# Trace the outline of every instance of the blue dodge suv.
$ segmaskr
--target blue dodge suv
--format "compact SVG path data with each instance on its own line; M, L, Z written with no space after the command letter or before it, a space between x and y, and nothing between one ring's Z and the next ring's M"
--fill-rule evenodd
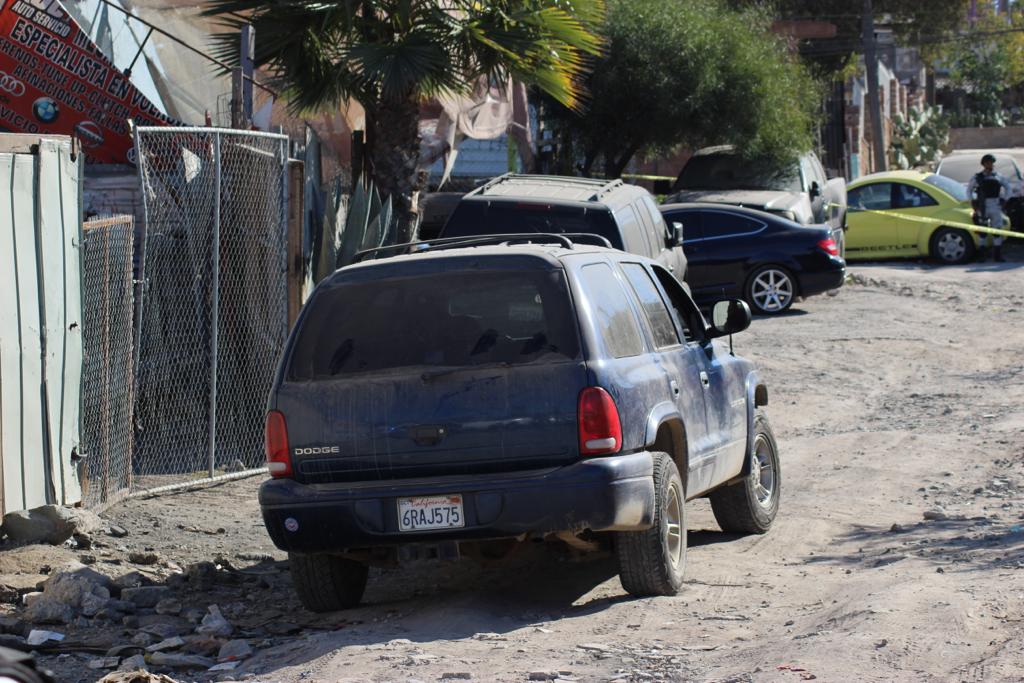
M778 512L780 491L779 451L763 410L768 392L753 365L714 339L744 330L750 323L750 309L740 300L718 302L709 326L677 278L651 258L578 243L568 236L530 233L407 245L408 255L377 254L329 275L314 291L292 333L269 398L265 437L270 478L258 494L265 524L276 546L289 553L294 585L303 605L316 612L352 607L361 600L370 566L420 557L490 557L526 539L549 539L583 550L614 549L623 586L632 595L673 595L682 583L686 547L686 500L707 496L724 531L764 534Z

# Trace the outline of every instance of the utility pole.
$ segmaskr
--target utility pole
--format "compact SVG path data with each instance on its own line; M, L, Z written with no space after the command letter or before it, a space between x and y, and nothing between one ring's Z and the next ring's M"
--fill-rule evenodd
M887 157L883 132L883 118L880 103L878 75L878 64L875 41L872 0L864 0L863 7L862 32L863 36L868 88L868 101L869 117L871 122L874 159L874 171L879 172L887 170Z
M254 42L254 30L251 24L246 24L241 27L240 38L240 66L232 69L231 127L237 129L248 129L252 123L253 107Z

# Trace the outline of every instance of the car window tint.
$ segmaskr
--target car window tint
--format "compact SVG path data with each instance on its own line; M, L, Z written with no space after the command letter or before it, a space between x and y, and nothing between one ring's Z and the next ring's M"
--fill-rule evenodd
M848 206L855 209L868 210L886 210L892 208L892 191L890 183L873 183L852 189L848 193Z
M652 269L659 282L667 295L675 318L682 330L685 342L696 342L702 338L704 326L702 317L697 307L678 281L673 275L663 268L655 265Z
M609 266L603 263L587 265L581 269L581 277L596 326L596 333L601 337L608 352L613 358L619 358L638 355L644 350L636 319L625 292Z
M596 234L607 238L614 248L622 248L623 244L610 212L604 207L580 207L551 205L540 203L505 201L464 200L459 203L441 232L441 237L449 237L525 233L583 233Z
M914 208L938 205L936 201L924 191L916 187L902 183L895 183L894 208Z
M674 211L664 214L665 221L669 224L679 221L683 226L683 232L684 244L689 242L698 240L703 238L702 219L700 212L692 211Z
M677 345L680 341L670 314L658 289L643 265L636 263L624 263L621 267L641 304L651 328L656 346L660 348Z
M575 359L579 352L578 338L564 275L561 271L476 271L432 274L428 277L400 277L364 282L339 283L317 292L302 323L290 361L290 377L294 380L325 380L348 375L416 366L461 366L494 363L518 364L538 361Z
M743 215L721 211L707 211L702 213L703 232L705 239L737 236L753 233L762 229L766 225L762 222Z
M625 245L625 250L631 253L643 255L650 255L650 249L642 226L632 205L628 205L615 212L615 219L620 227Z

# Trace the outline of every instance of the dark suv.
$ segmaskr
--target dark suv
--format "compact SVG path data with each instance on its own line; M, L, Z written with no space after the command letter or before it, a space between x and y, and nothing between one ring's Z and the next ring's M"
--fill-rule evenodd
M764 533L772 523L779 505L780 475L776 444L762 408L768 393L752 364L711 340L747 328L750 310L738 299L718 303L709 327L677 278L653 260L611 249L577 244L562 235L531 235L419 245L419 253L357 263L335 272L316 288L294 328L270 395L266 429L267 455L271 477L259 490L264 522L276 546L289 552L294 583L302 603L314 612L355 606L364 594L368 566L421 557L492 557L526 539L560 540L581 551L614 547L624 588L633 595L673 595L681 585L686 550L685 500L708 495L721 528L729 532Z
M590 233L603 237L615 248L655 259L681 280L685 277L687 261L683 248L683 225L666 223L655 200L646 189L617 180L610 181L573 177L505 174L463 196L440 233L441 238L522 233Z

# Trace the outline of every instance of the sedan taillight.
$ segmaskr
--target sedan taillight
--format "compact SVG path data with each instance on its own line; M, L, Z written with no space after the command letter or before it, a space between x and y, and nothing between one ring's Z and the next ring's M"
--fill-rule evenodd
M830 255L838 257L839 253L838 247L833 238L829 237L829 238L824 239L817 242L817 246Z
M599 387L587 387L579 394L578 423L580 451L582 455L597 455L617 453L622 448L622 433L618 411L614 401L607 391Z

